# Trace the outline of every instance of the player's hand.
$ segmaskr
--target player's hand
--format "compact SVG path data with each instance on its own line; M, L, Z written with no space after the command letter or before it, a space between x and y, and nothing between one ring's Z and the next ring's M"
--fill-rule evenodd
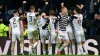
M48 2L45 2L46 5L48 5Z
M61 6L64 7L64 3L62 1Z

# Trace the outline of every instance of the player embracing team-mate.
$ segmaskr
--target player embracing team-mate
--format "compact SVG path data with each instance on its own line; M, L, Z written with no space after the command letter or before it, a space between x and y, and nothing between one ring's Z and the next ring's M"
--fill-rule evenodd
M48 5L48 2L46 2L44 7L42 11L39 11L39 14L37 18L37 13L35 12L35 8L34 6L30 6L30 12L27 12L26 16L24 17L27 18L28 37L29 43L29 55L36 55L36 51L38 43L39 38L38 35L40 35L40 39L42 44L43 55L46 55L46 42L47 38L49 40L48 47L48 55L52 55L53 52L52 52L54 49L52 48L53 44L57 43L56 44L55 48L55 55L56 54L60 55L62 50L64 49L66 55L75 55L76 53L76 48L75 44L77 41L77 55L81 55L88 54L88 52L85 45L85 40L86 42L84 31L82 25L83 20L83 16L80 12L80 9L75 7L72 12L74 13L72 14L69 13L67 8L65 6L64 8L64 3L61 3L61 13L59 13L59 14L55 16L55 11L52 9L48 11L49 12L49 16L47 16L47 12L46 10ZM20 16L18 15L18 11L14 10L13 13L14 16L10 19L9 30L9 38L12 39L11 50L11 54L14 55L14 51L15 43L17 39L18 38L20 42L20 50L21 48L20 54L24 55L23 51L24 47L24 43L23 30L24 27L23 26L22 20Z
M46 13L42 12L41 15L40 19L38 19L38 23L40 35L40 39L42 43L43 56L44 55L46 55L46 39L49 39L49 34L50 36L48 29L49 19L48 18L44 18L46 15Z
M83 28L82 25L83 20L83 16L80 12L80 9L78 8L74 8L73 13L74 13L72 22L73 26L73 28L75 36L77 43L77 47L78 51L77 49L77 55L81 55L88 54L88 52L85 45L85 41L86 41ZM85 53L84 51L85 49Z
M57 43L57 39L56 26L56 22L57 16L56 18L54 10L50 10L49 13L49 18L48 18L50 22L49 21L50 31L50 36L48 40L49 40L48 49L49 54L51 55L52 53L52 45L56 43Z
M47 38L49 40L48 49L48 55L52 55L52 44L56 42L57 33L56 35L55 30L55 24L54 26L55 21L54 23L55 19L54 12L55 14L54 10L50 10L49 12L49 16L46 15L45 11L47 7L48 3L47 1L45 4L45 6L41 14L41 16L39 20L38 18L38 23L40 35L40 39L42 43L43 56L44 55L46 55L46 46L45 46Z
M71 27L69 23L70 16L68 14L68 9L66 7L62 7L61 10L60 16L59 14L57 18L58 23L58 27L56 28L56 32L58 32L58 41L57 45L58 49L57 53L59 56L61 52L64 48L69 46L70 44L70 38L73 38L73 33L70 31L72 31ZM63 42L64 42L63 45L62 43ZM61 47L61 43L62 45L62 46ZM62 41L62 40L63 40L63 41Z

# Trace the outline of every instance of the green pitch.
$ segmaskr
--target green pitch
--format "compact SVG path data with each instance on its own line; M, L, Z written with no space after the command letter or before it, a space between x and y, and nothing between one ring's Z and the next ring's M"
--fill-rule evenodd
M0 55L1 56L60 56L58 55ZM98 55L59 55L62 56L100 56Z

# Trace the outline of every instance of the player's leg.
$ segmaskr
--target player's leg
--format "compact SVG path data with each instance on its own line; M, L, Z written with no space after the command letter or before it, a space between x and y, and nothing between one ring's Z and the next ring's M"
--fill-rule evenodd
M47 54L52 55L52 43L53 45L56 41L55 40L57 36L58 35L54 32L51 32L51 34L49 38L48 50L49 53Z
M32 51L34 51L34 54L36 54L36 48L38 44L38 30L37 29L33 31L33 38L34 36L33 40Z
M42 45L43 55L46 55L46 44L45 46L46 37L42 37L41 41L42 43Z
M52 55L52 42L51 38L52 36L49 37L48 49L48 55Z
M12 34L12 39L11 50L11 55L14 55L14 50L16 39L17 38L15 34Z
M70 40L69 51L69 55L73 55L71 54L75 55L75 44L73 39Z
M24 55L23 51L24 49L24 37L19 34L17 36L20 42L20 47L21 51L20 49L20 54Z
M32 55L33 54L32 50L33 38L32 40L33 34L32 36L32 31L28 30L28 34L29 44L29 55Z
M79 55L83 54L83 50L82 45L81 36L82 35L78 34L76 36L77 43L77 47L78 51L77 55Z
M58 49L57 52L58 52L62 43L62 39L63 37L61 31L59 30L57 38L57 42L56 47Z
M64 48L65 55L68 55L69 46L67 47Z
M63 44L60 48L59 50L62 51L66 46L67 48L70 42L68 36L63 36L64 43Z
M46 55L46 49L45 45L46 37L42 34L44 33L40 32L40 37L42 44L43 55Z
M85 54L88 54L88 52L87 48L85 44L86 39L85 38L84 32L83 31L82 40L81 38L83 47L85 51L84 55Z
M58 34L58 38L56 46L57 49L55 50L57 50L56 53L56 54L60 55L60 47L62 43L62 36Z
M71 30L68 34L68 35L70 39L69 52L70 55L73 55L71 54L75 55L75 47L74 36Z
M24 40L20 40L20 45L21 51L19 52L23 55L24 55L24 51L23 53L24 47Z

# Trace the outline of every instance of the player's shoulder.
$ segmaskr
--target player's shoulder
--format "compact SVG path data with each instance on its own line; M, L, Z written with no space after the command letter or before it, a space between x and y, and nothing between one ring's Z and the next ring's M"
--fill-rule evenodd
M29 14L37 14L34 12L35 13L28 12L26 13Z
M82 16L84 15L80 14L79 13L80 17L84 17Z
M27 12L27 15L31 14L29 13L31 12Z
M18 15L16 18L20 18Z
M13 20L14 17L11 17L9 21Z
M17 16L13 18L20 19L20 18L21 17Z
M72 15L77 17L79 15Z
M11 17L9 21L12 21L12 19Z

